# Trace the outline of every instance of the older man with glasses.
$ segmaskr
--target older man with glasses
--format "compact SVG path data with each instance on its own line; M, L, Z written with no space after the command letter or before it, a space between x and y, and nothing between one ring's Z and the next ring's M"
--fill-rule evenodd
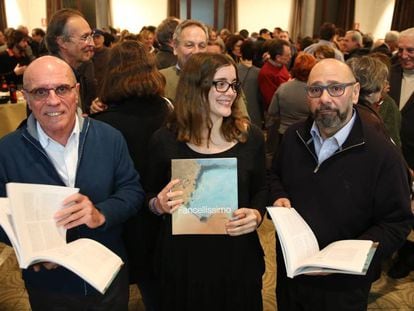
M177 57L177 64L170 67L165 68L160 71L166 79L165 96L173 100L175 100L180 71L181 71L188 60L193 55L202 52L206 52L208 43L208 29L204 24L196 20L185 20L177 26L173 35L173 47L174 53Z
M67 229L66 239L70 242L82 238L88 238L98 241L126 260L125 250L121 235L123 223L137 212L144 199L144 193L139 182L139 177L130 158L127 146L122 135L111 127L77 113L77 106L79 86L69 65L61 59L51 56L44 56L33 61L28 67L24 75L23 93L32 112L26 122L14 132L0 140L0 197L6 197L6 183L11 182L33 183L74 187L78 188L80 192L65 199L66 206L55 214L56 225ZM104 295L99 293L81 278L67 269L52 263L42 262L29 267L22 272L32 310L128 310L129 285L126 267L122 268ZM0 228L0 241L9 243L4 233Z
M207 51L208 29L202 22L195 20L186 20L176 26L173 36L172 45L174 53L177 57L177 63L172 66L162 69L160 71L166 79L165 94L166 97L174 101L176 94L180 71L182 70L185 64L192 55L198 53ZM90 111L96 113L107 109L107 106L99 101L93 101Z
M403 154L411 170L412 175L414 176L414 85L414 27L405 30L400 33L398 44L398 60L400 61L392 66L390 72L390 95L395 101L401 113L401 131L400 131ZM414 270L414 242L407 240L404 246L399 252L396 260L389 271L388 275L394 278L402 278L407 276L410 272ZM414 201L413 204L413 213L414 211Z
M56 12L52 17L48 25L46 36L46 44L48 49L51 54L60 58L69 64L75 74L77 80L80 84L80 105L84 113L89 113L90 107L97 94L97 88L93 64L91 60L94 50L94 44L92 31L88 23L80 12L72 9L63 9Z
M278 155L273 162L270 179L270 198L273 206L294 207L306 221L315 234L321 249L334 241L350 239L366 239L379 243L376 253L366 274L361 276L342 274L316 274L287 278L281 249L277 246L277 294L278 310L366 310L369 291L372 283L380 276L382 260L388 257L403 243L411 228L410 194L408 173L402 157L393 144L380 133L369 123L362 121L357 106L360 87L348 66L335 59L325 59L315 65L311 71L306 89L309 108L313 116L306 121L295 124L288 128L283 138Z

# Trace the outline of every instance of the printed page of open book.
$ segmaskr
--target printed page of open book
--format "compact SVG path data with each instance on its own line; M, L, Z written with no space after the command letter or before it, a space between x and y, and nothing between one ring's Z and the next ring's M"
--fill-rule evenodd
M267 209L275 226L277 233L280 237L279 240L281 244L288 276L291 276L302 261L318 253L319 251L319 246L317 240L309 226L297 212L294 208L278 207L268 207ZM288 252L285 243L289 243L289 250Z
M15 251L17 259L20 260L19 247L19 245L17 237L14 229L13 226L11 218L10 207L9 199L7 198L0 198L0 225L3 229L4 231L7 235Z
M321 250L320 250L315 236L310 227L294 208L276 207L268 207L267 210L271 216L277 232L283 253L288 277L293 277L300 274L325 272L330 273L365 274L372 258L375 252L375 246L373 242L368 240L343 240L333 242Z
M120 257L98 242L90 239L78 239L62 247L56 248L46 251L37 253L34 258L34 262L50 261L61 265L77 274L103 294L112 282L123 263Z
M35 184L7 183L6 188L10 203L13 224L20 247L19 249L21 260L19 264L21 268L26 268L30 263L30 258L42 251L59 247L66 245L66 230L61 227L57 227L56 222L53 216L59 209L63 208L62 201L71 194L77 193L79 189L67 187Z
M318 267L327 268L323 271L329 272L327 269L331 269L331 272L342 272L339 270L352 274L364 274L367 268L365 265L369 252L373 246L373 242L369 240L342 240L331 243L314 256L305 260L300 264L303 266L313 266L317 265ZM310 270L305 268L302 272Z

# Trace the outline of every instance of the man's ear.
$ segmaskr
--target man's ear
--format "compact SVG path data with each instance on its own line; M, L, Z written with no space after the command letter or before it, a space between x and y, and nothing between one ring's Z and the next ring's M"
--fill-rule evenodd
M174 42L171 38L168 42L168 46L169 46L174 49L175 45L174 46Z
M359 99L360 85L357 81L356 84L353 86L352 101L354 104L357 104Z
M276 55L274 59L273 60L273 61L278 62L279 62L279 57L280 59L281 55Z
M31 105L29 98L29 96L24 92L23 91L23 95L26 101L26 104L29 109L32 110Z
M176 41L172 40L171 43L171 47L172 45L174 55L177 55L177 51L176 51L178 47L178 45Z
M58 36L56 39L56 43L58 44L59 48L64 49L66 49L66 42L63 37L64 36Z

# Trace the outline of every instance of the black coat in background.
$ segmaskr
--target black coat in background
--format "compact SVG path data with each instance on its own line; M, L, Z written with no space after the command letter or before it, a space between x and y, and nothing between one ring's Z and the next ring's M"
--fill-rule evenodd
M411 169L414 169L414 89L413 92L409 98L407 102L401 111L401 129L400 134L403 154L406 161ZM401 66L399 63L392 66L390 72L390 90L389 95L394 99L397 106L399 106L401 93L401 86L403 75L403 71Z
M20 66L28 65L30 63L30 59L26 56L18 58L14 56L10 56L7 50L0 53L0 78L4 77L9 85L12 81L13 82L17 85L22 85L23 83L23 75L21 75L17 76L14 72L15 67L19 64L20 64Z
M161 96L156 96L131 98L117 103L109 103L109 110L91 116L92 117L107 123L119 130L125 138L134 164L141 177L141 183L146 191L147 189L147 166L149 156L147 147L151 136L164 122L170 110L166 101ZM130 273L130 283L137 283L137 279L142 279L153 278L153 256L160 223L160 217L155 215L150 212L146 204L144 207L140 209L137 215L129 220L125 226L124 235L124 240L128 255L128 262Z

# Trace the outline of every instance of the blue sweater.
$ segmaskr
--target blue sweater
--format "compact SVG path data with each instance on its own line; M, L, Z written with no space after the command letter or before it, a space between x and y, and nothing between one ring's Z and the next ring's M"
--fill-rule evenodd
M144 199L144 193L139 181L139 176L135 169L124 140L120 132L102 122L79 116L81 131L79 141L79 153L75 187L79 188L81 193L87 196L106 218L105 224L98 228L91 229L84 225L68 230L67 235L68 242L81 238L88 238L98 241L116 253L125 260L125 249L121 238L122 224L139 210ZM47 184L65 186L45 151L39 143L36 128L36 122L32 114L22 127L0 140L0 197L6 197L5 185L9 182L17 182ZM22 271L26 286L34 288L39 287L55 291L83 294L96 294L96 291L76 275L63 267L52 270L44 270L35 273L31 268ZM0 229L0 241L9 242L4 232Z

